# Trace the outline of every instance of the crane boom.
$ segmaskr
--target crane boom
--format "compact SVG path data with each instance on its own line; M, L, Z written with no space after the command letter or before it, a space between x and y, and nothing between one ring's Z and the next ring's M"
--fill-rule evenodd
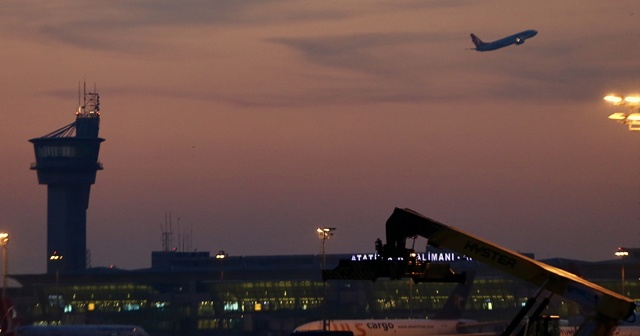
M391 258L402 254L406 249L406 239L417 235L427 238L429 245L445 248L463 254L536 286L558 295L562 296L596 312L595 316L590 319L591 326L583 328L583 335L600 335L617 325L618 320L625 320L632 316L635 308L635 302L627 297L590 282L564 270L551 266L454 228L428 218L412 210L396 208L386 223L387 244L383 245L384 257Z

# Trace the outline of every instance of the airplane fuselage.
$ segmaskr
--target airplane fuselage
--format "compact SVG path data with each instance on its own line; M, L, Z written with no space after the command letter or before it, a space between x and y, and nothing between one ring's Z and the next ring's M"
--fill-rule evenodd
M458 333L458 326L465 320L439 320L417 319L413 320L405 319L389 319L373 320L327 320L327 330L338 331L351 331L354 336L384 336L395 335L408 336L443 335L450 335ZM323 330L323 321L314 321L302 325L296 328L292 334L293 336L297 332L317 330Z
M490 51L502 48L514 44L518 45L524 43L525 40L536 36L538 32L535 30L526 30L492 42L483 42L472 34L472 39L476 46L475 50L480 51Z
M611 336L640 336L640 326L619 326L613 330ZM575 336L577 329L577 327L571 327L568 326L560 328L560 336Z

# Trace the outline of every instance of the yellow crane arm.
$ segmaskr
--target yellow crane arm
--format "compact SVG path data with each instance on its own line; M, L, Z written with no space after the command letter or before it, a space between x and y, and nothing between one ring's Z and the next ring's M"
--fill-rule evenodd
M399 255L405 248L406 238L419 235L428 239L428 244L437 247L442 247L470 257L538 287L576 302L584 307L591 308L600 315L616 321L628 319L634 313L635 305L633 300L596 284L590 282L570 272L551 266L472 235L463 231L430 219L412 210L396 208L386 224L387 243L384 250L391 255Z

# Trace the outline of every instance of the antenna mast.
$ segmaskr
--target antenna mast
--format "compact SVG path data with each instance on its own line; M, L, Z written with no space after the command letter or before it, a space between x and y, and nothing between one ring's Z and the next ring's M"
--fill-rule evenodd
M83 84L83 99L81 104L80 93L80 88L79 86L78 99L78 110L76 113L76 118L95 118L100 116L100 99L99 95L96 90L96 86L94 82L94 92L86 92L86 80Z

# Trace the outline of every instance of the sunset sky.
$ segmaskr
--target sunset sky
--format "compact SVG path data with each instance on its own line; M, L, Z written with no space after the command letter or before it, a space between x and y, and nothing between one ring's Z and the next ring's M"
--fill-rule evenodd
M233 1L211 0L53 1L5 0L0 3L0 171L0 231L10 232L10 273L41 273L46 271L46 186L38 185L36 173L28 168L35 159L31 140L73 122L79 82L96 83L102 107L100 161L105 165L92 189L87 224L92 266L116 266L128 269L149 267L151 252L162 248L161 235L167 213L172 213L174 236L188 239L190 248L214 253L224 249L229 255L320 254L322 245L314 230L322 225L338 228L327 246L327 253L371 253L376 238L384 238L384 223L395 207L408 207L434 219L515 250L535 253L536 258L562 257L589 260L612 259L617 246L640 247L640 135L606 118L617 110L601 99L607 93L631 94L640 92L640 17L636 1L463 1L451 0L347 1L287 0ZM488 42L526 29L537 29L539 34L522 45L484 53L471 51L470 32Z

